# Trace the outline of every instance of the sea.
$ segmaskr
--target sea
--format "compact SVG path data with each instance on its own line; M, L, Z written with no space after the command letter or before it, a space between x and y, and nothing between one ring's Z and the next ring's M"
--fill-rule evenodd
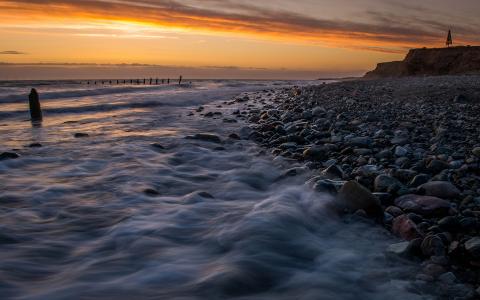
M306 182L316 174L301 163L275 156L248 139L248 123L237 110L243 111L253 103L231 101L248 96L254 100L257 92L320 83L309 81L198 80L181 85L94 85L85 81L0 81L0 151L17 153L19 158L0 160L0 299L238 299L373 300L434 299L433 295L419 290L415 277L420 267L418 263L391 256L386 250L391 244L401 242L381 226L351 217L341 217L330 211L331 196L315 192ZM28 96L31 88L35 88L40 96L44 119L40 125L29 121ZM197 134L217 134L222 143L187 138ZM296 176L284 176L293 168L304 170ZM206 112L216 112L212 118L204 117ZM237 134L241 139L228 137Z

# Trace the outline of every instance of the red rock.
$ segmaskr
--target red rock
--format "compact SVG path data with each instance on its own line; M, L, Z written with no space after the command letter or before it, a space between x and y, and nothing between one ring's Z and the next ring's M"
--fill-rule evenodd
M411 212L422 215L427 216L443 216L449 213L450 206L450 202L436 197L430 196L423 196L411 194L399 197L395 201L395 205L407 212Z
M421 236L421 235L417 228L415 223L408 218L407 215L404 214L397 217L393 220L393 224L392 229L393 233L403 238L404 239L409 241Z

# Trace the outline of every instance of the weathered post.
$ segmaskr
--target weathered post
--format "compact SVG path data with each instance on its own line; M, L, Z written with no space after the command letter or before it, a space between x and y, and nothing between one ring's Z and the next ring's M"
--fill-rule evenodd
M167 84L170 84L170 79L168 78L167 80Z
M146 83L146 79L144 77L143 81L143 85L147 84Z
M157 77L156 80L155 84L156 84L157 86L159 81Z
M179 84L180 86L183 78L181 75L179 78Z
M152 80L154 79L150 78L149 84L152 85Z
M31 119L32 122L37 121L42 121L43 118L39 99L39 96L36 90L33 87L29 95L29 105L30 109Z

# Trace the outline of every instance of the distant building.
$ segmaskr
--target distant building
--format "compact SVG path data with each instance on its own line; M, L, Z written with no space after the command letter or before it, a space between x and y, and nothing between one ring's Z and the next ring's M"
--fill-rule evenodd
M447 47L451 47L449 46L453 45L452 34L451 35L451 30L449 30L448 33L446 44Z

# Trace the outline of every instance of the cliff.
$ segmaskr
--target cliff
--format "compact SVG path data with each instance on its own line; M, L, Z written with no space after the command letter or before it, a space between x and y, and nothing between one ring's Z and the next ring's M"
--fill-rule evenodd
M406 57L403 61L399 61L383 63L378 64L375 70L366 73L365 78L375 78L396 77L409 76L432 75L478 74L480 74L480 47L462 46L463 47L440 48L430 48L414 49L410 50Z

